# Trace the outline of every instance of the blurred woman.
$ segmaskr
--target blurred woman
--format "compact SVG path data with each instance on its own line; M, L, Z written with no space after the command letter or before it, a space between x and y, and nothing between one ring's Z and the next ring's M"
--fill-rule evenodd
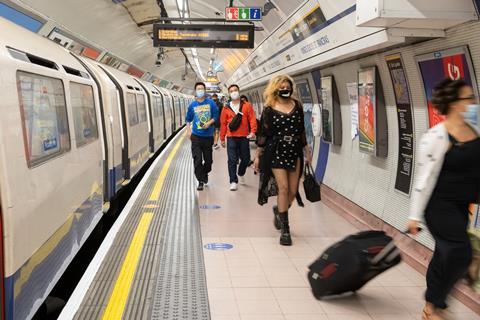
M472 258L472 250L467 233L469 218L469 204L478 202L480 185L480 140L477 125L478 106L471 87L462 80L445 79L434 88L432 101L438 111L446 117L445 121L431 128L421 139L418 154L418 166L411 203L409 228L412 235L417 233L420 221L424 218L429 229L435 240L435 250L427 272L426 304L423 313L423 319L439 320L444 319L443 310L447 308L446 298L458 280L465 276Z
M270 80L264 93L265 103L265 108L262 114L257 135L257 152L254 162L255 170L260 172L260 188L257 202L262 205L268 201L268 197L277 195L277 205L273 207L274 215L274 224L276 228L281 230L280 245L292 245L289 224L288 210L298 193L299 180L303 170L305 152L307 165L311 163L312 155L306 140L305 132L303 108L299 101L292 96L294 85L293 79L286 75L280 75Z

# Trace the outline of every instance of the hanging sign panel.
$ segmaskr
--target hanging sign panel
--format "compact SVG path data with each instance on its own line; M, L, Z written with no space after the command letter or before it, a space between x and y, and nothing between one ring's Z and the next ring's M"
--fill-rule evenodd
M400 53L395 55L387 56L386 60L389 70L395 95L399 133L399 146L395 189L409 195L412 181L414 157L414 130L413 115L410 94L405 71Z
M358 71L358 104L359 126L359 143L360 151L375 155L376 139L376 111L375 68L369 68Z
M225 13L226 20L231 21L261 21L262 19L262 9L259 7L227 7Z
M432 93L435 86L446 77L454 80L463 79L469 85L473 87L475 92L477 87L475 82L475 78L471 60L467 46L456 48L434 52L416 57L420 73L423 81L428 110L429 122L429 127L432 127L444 120L444 117L437 111L432 103Z
M188 47L229 48L254 48L254 24L244 25L217 25L183 24L154 24L154 46L161 47L179 47L184 48Z

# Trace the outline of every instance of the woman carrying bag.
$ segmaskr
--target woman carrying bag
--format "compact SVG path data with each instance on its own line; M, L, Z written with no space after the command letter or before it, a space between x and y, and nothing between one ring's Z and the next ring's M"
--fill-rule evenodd
M260 187L257 201L261 205L265 204L270 196L277 196L277 205L273 207L275 228L281 230L280 245L292 245L289 222L288 211L295 197L302 207L301 199L298 194L299 182L304 166L304 151L306 157L305 161L306 165L311 165L312 154L307 142L305 133L303 107L298 100L292 97L294 84L293 79L286 75L279 75L270 80L264 93L266 107L263 111L257 133L257 151L254 163L255 171L260 172Z
M435 320L444 319L443 310L447 308L446 300L457 281L465 276L472 259L472 248L467 231L469 220L469 204L478 202L480 185L480 140L477 125L478 106L471 87L462 80L445 79L437 85L433 91L432 102L440 113L446 116L445 121L433 127L421 138L418 154L418 171L416 175L410 211L409 231L413 234L417 234L420 222L423 217L435 241L435 250L429 265L426 278L427 288L425 296L426 304L423 313L423 320Z

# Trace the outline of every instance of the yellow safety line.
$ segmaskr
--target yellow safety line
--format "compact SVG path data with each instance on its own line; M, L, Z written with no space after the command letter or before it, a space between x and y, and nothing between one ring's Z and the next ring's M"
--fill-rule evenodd
M159 199L161 190L167 173L170 165L181 144L183 141L184 137L181 137L172 150L165 162L150 196L149 200L151 201L155 201Z
M116 282L110 297L105 311L102 318L103 320L122 319L123 314L129 293L144 244L150 224L153 218L153 212L144 212L133 237L129 248Z

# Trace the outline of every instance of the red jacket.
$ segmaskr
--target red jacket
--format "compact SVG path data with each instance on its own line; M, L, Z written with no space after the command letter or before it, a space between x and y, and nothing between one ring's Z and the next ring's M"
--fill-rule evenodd
M257 130L257 123L255 113L252 106L249 102L245 102L242 107L242 111L243 115L241 124L239 128L233 132L230 132L228 126L234 117L235 113L229 106L225 106L222 110L220 118L220 139L223 143L225 141L225 137L247 137L251 131L251 133L255 134ZM250 126L250 132L249 131L249 124Z

